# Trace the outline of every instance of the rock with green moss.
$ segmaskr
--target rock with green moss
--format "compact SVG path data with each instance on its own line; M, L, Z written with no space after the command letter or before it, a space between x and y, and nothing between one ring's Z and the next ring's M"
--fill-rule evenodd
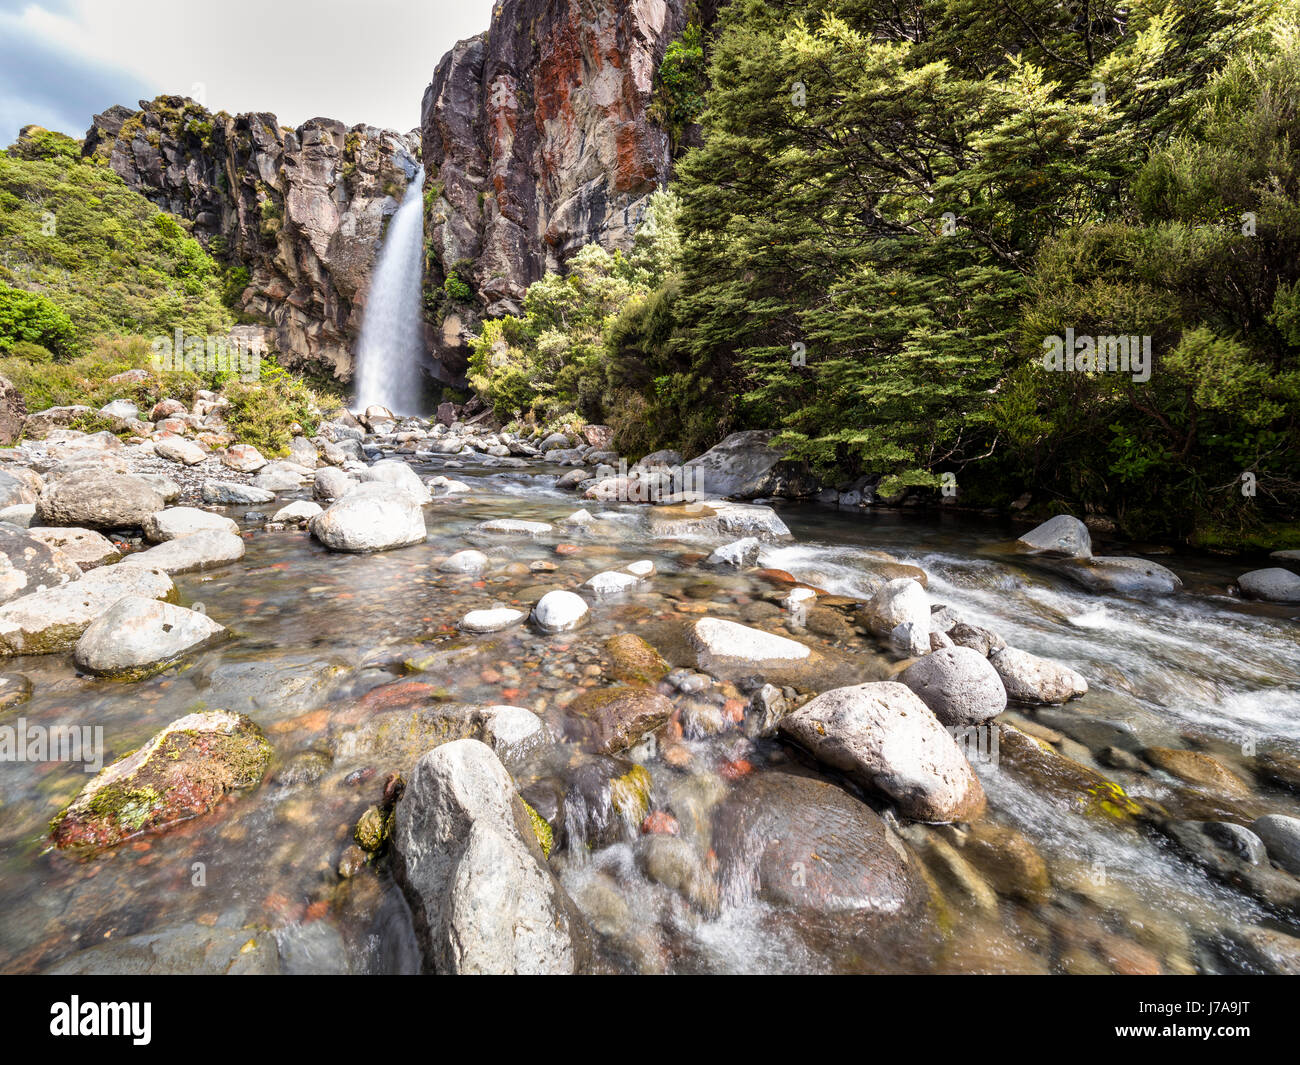
M1063 799L1080 813L1124 823L1133 821L1143 811L1120 786L1094 770L1061 754L1048 744L1008 725L1000 725L999 730L1000 764L1014 774L1030 783L1034 790Z
M389 820L378 806L371 806L362 815L354 827L353 838L362 849L371 853L380 851L388 839L390 826Z
M144 831L159 831L206 812L228 791L250 787L260 781L271 759L272 749L258 726L248 717L224 711L211 711L188 715L171 723L144 746L103 769L51 823L51 836L55 847L110 847Z
M550 825L534 808L520 797L519 801L522 806L530 824L534 835L545 857L549 858L554 845L554 834Z
M77 643L73 659L82 670L98 675L138 680L165 668L186 654L197 650L227 635L227 630L204 613L138 596L127 596L120 600L90 625Z
M634 633L624 633L615 636L606 641L604 648L611 664L611 672L619 680L625 683L651 688L666 675L671 668L655 648Z
M672 714L673 704L659 692L628 686L586 691L566 707L566 733L595 752L608 754L623 750L633 745L645 735L663 725Z

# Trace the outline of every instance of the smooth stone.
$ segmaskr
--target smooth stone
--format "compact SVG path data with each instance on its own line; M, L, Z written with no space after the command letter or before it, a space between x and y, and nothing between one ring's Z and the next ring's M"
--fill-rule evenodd
M36 527L28 528L29 535L50 547L58 550L66 558L83 569L90 569L117 561L121 556L119 549L105 536L92 530L66 527Z
M1028 705L1049 705L1062 703L1088 693L1088 684L1082 675L1062 664L1008 646L989 654L989 660L1002 680L1010 700Z
M949 726L978 725L995 718L1006 709L1007 693L997 672L986 658L973 649L962 647L950 647L925 655L899 675L898 680L916 693L942 723Z
M171 662L185 654L227 633L226 628L202 613L148 598L129 596L120 600L91 624L79 639L74 650L74 660L81 669L100 675L129 674Z
M150 566L118 564L93 570L77 580L61 586L27 595L0 606L0 654L47 654L70 650L91 623L124 597L138 595L153 599L166 599L175 595L175 585L164 571Z
M312 519L323 512L323 508L317 503L305 500L297 500L278 510L272 518L273 522L289 525L301 525L309 523Z
M162 510L148 517L142 525L146 538L155 543L160 543L189 536L199 532L216 530L238 535L239 525L230 518L192 507L176 507Z
M441 572L461 574L478 575L485 571L489 564L489 559L484 553L474 550L462 550L451 555L440 564L439 568Z
M594 575L582 585L598 598L613 597L627 592L634 589L640 584L640 580L634 575L623 572L606 571Z
M231 482L209 481L202 486L202 501L212 505L254 505L268 503L274 501L274 492L263 488Z
M501 631L523 621L527 615L522 611L504 607L500 608L472 611L466 614L460 622L460 629L471 633L482 634Z
M533 537L545 535L553 531L553 526L547 523L510 519L498 519L484 522L477 526L476 531L487 534L514 535Z
M155 568L169 574L177 575L237 561L245 555L246 546L242 537L220 529L209 529L160 544L145 551L127 555L117 567L138 567Z
M1016 542L1019 547L1031 553L1078 559L1090 558L1092 554L1091 535L1086 525L1080 520L1069 515L1062 514L1054 517L1019 537Z
M715 659L738 660L755 663L802 661L812 654L808 646L789 639L723 619L705 617L695 622L690 631L690 642L696 651L700 668L709 671L708 663Z
M310 521L309 527L313 536L331 550L348 553L368 554L425 543L427 534L422 507L407 490L389 483L373 482L360 484Z
M532 621L546 633L552 634L575 629L585 621L589 612L588 604L579 596L566 590L555 590L545 594L534 607L532 613Z
M1300 576L1286 569L1277 567L1251 571L1239 577L1237 583L1242 595L1250 599L1282 603L1300 603Z
M779 731L824 763L848 774L864 786L893 799L903 816L927 822L974 821L986 807L983 789L954 739L922 701L907 686L893 682L878 682L826 691L780 720Z
M1300 877L1300 818L1277 814L1270 814L1256 819L1249 828L1262 840L1271 859L1288 872Z

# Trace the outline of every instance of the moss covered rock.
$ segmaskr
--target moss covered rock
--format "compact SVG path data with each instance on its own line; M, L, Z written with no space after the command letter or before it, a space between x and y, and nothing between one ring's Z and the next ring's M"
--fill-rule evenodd
M252 786L260 780L272 758L272 749L258 726L245 716L222 710L192 714L173 722L141 748L103 769L51 823L51 836L55 847L109 847L142 832L160 830L208 811L228 791Z

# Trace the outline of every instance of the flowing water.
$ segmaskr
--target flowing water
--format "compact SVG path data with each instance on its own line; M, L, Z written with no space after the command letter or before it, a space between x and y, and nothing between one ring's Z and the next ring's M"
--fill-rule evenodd
M422 389L421 364L424 357L422 298L423 238L423 168L419 168L410 182L399 210L391 218L370 286L357 355L356 405L360 410L378 404L401 416L418 414Z
M276 763L264 784L162 835L136 839L88 860L46 850L45 824L90 778L70 763L12 762L0 769L0 970L39 971L80 950L159 931L153 965L227 965L222 949L248 961L269 949L289 971L413 972L420 964L408 910L384 859L342 879L336 871L359 815L379 799L386 771L408 772L416 752L331 748L332 738L373 714L435 699L528 706L554 725L576 693L614 683L601 645L613 633L641 634L676 666L692 666L683 632L703 613L774 628L783 622L772 582L756 573L716 574L699 568L700 543L650 540L637 505L596 506L599 532L507 541L486 539L472 530L486 518L560 519L578 508L573 497L552 490L557 468L510 470L415 464L423 475L445 470L475 490L429 506L427 544L370 557L329 554L300 531L267 532L253 522L242 563L176 579L183 597L235 631L237 639L150 680L125 684L77 676L68 655L12 659L5 668L31 679L31 700L2 712L1 723L102 725L111 760L139 746L167 722L203 706L248 712L275 745ZM1298 929L1207 874L1131 823L1082 811L1070 795L1017 772L1003 759L975 763L989 797L988 822L1014 829L1044 861L1051 883L1033 890L1004 875L972 885L943 857L951 829L898 824L904 848L932 885L926 916L874 924L770 892L672 890L645 875L638 824L568 815L567 840L551 861L591 926L598 966L613 971L697 972L974 971L1216 971L1245 965L1206 947L1234 928ZM1200 557L1163 558L1187 583L1184 595L1152 603L1091 596L995 553L1012 528L975 519L915 513L861 514L794 506L781 509L795 540L765 547L761 563L845 596L863 596L873 584L871 550L886 550L929 571L931 596L1024 649L1065 661L1089 678L1091 693L1068 707L1008 712L1004 720L1063 733L1062 752L1091 767L1103 747L1156 745L1209 751L1253 785L1245 798L1208 797L1161 773L1100 768L1137 798L1150 798L1190 816L1246 821L1265 812L1300 813L1296 797L1254 777L1256 756L1300 754L1300 648L1292 610L1241 603L1222 594L1236 570ZM810 769L778 741L747 739L729 713L744 692L720 683L696 695L672 694L685 733L674 749L644 743L631 752L652 778L652 806L675 817L695 870L711 873L734 842L716 813L741 787ZM455 627L466 611L505 602L527 608L544 592L641 559L653 560L659 573L634 594L593 604L588 627L550 638L523 627L467 639ZM831 630L799 634L828 657L827 686L888 676L893 658L864 637ZM514 773L522 791L541 809L544 794L606 764L566 744ZM439 573L438 560L468 546L487 551L496 565L483 579ZM883 803L861 795L896 825Z

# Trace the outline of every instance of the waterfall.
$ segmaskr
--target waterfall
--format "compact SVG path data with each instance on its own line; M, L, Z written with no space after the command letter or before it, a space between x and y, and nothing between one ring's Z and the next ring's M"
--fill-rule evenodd
M422 308L423 218L422 197L424 170L421 166L411 181L399 209L391 220L377 264L372 276L357 353L356 404L360 410L375 404L389 408L394 414L420 414L422 386L420 365L425 353Z

